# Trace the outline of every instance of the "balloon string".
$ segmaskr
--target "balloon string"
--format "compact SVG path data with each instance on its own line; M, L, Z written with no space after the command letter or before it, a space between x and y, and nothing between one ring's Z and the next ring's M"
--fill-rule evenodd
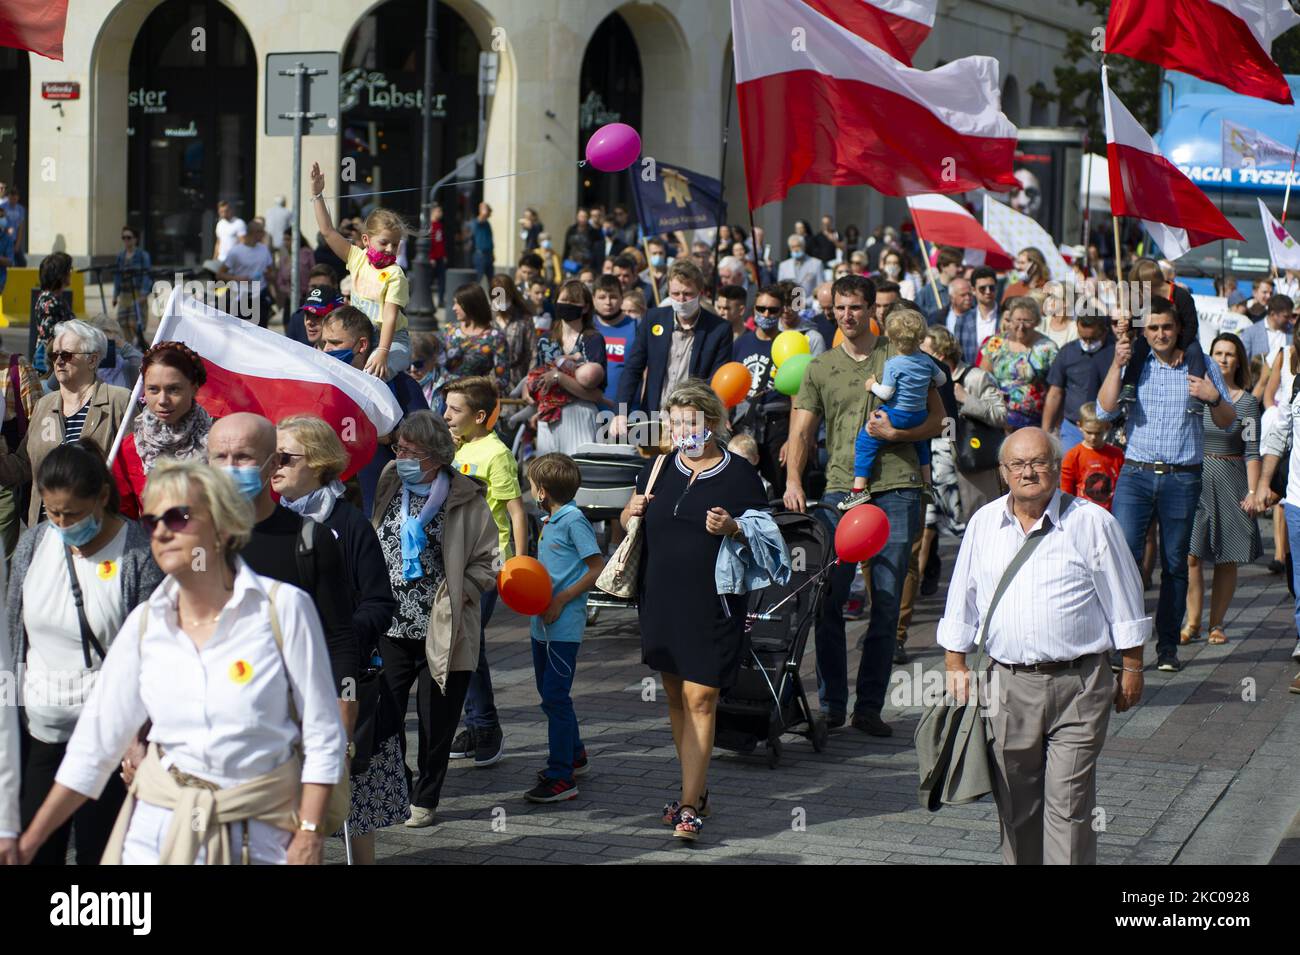
M466 180L458 180L444 183L442 187L471 184L513 177L568 165L568 163L550 165L498 175ZM325 197L331 199L346 199L421 191L422 187L411 187L407 188L361 193L351 193L332 195ZM578 168L584 167L587 163L586 159L577 161Z

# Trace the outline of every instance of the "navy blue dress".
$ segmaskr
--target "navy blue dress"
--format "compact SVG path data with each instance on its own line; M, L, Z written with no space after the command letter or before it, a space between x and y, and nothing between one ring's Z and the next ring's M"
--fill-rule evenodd
M691 480L691 471L676 452L661 468L645 518L638 602L644 662L654 670L675 675L693 683L724 689L735 684L745 645L746 595L718 595L715 582L715 566L723 538L706 531L705 518L710 508L722 507L735 519L749 509L766 509L767 503L759 473L745 460L724 450L724 460ZM637 481L638 493L643 493L654 459L648 462Z

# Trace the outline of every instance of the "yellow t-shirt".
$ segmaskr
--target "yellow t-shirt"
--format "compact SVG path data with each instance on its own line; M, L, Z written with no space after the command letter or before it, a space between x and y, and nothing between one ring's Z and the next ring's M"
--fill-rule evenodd
M505 502L521 497L517 464L510 450L494 432L483 437L464 443L458 448L453 464L462 473L483 480L487 485L487 501L498 529L502 560L509 559L513 554L511 526Z
M382 330L384 305L391 302L398 306L397 322L394 333L409 326L403 309L409 300L409 285L407 276L396 263L383 269L376 269L369 261L364 249L353 246L349 253L346 266L352 280L350 303L362 311L376 327L377 332Z

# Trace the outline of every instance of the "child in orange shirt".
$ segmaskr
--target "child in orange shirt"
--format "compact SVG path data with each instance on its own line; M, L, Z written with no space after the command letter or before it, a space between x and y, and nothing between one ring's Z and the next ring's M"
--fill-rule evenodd
M1079 413L1079 427L1084 436L1083 442L1066 454L1062 463L1060 482L1062 491L1090 500L1110 510L1116 482L1124 461L1124 452L1105 441L1111 425L1098 418L1095 403L1090 402L1081 406Z

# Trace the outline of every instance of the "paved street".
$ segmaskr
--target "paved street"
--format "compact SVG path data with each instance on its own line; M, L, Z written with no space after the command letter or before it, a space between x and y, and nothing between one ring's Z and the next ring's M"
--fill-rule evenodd
M677 775L662 688L655 702L643 702L638 634L632 613L606 611L586 635L574 690L575 703L592 764L577 800L550 806L529 806L520 796L545 761L545 723L538 705L524 620L499 607L488 636L508 755L498 765L478 771L464 761L452 762L436 827L420 830L393 827L378 835L378 854L384 863L489 862L997 863L998 823L992 801L927 814L916 802L916 760L911 740L920 708L888 706L885 716L896 729L893 739L875 740L847 727L832 733L827 751L818 755L802 737L787 736L780 768L769 770L761 748L752 757L718 752L710 777L712 815L697 847L677 843L658 822L659 808L675 794ZM1264 863L1297 859L1297 829L1278 851L1300 808L1300 697L1288 693L1295 636L1287 588L1260 563L1243 569L1227 623L1230 644L1214 648L1201 641L1181 651L1185 669L1176 675L1148 671L1143 705L1110 721L1110 737L1100 763L1099 808L1105 812L1099 861L1104 864ZM919 605L909 647L925 670L943 666L933 635L944 597L944 589ZM806 688L815 694L812 641L802 669ZM341 842L329 848L330 861L343 861ZM861 636L866 622L850 624L850 638ZM414 754L414 712L407 727ZM1150 590L1147 609L1153 613L1156 590Z

